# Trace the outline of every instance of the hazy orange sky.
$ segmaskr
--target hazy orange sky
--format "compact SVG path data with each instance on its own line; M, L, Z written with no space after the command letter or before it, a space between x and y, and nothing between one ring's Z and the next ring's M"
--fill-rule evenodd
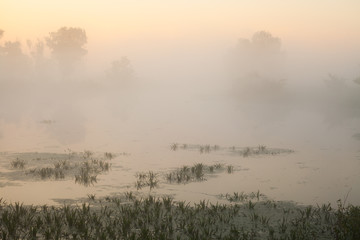
M146 1L134 0L113 1L107 0L103 1L67 0L57 1L35 0L1 0L0 5L0 28L4 30L6 39L16 39L23 41L28 38L33 39L46 36L50 31L54 31L63 26L83 27L87 32L90 42L98 44L120 41L169 40L199 37L210 37L227 38L250 37L254 31L266 30L280 37L288 42L301 42L307 44L323 45L324 41L330 44L354 44L360 42L360 0L320 0L316 1L306 0L300 1L264 0L256 1L244 0L240 1L230 0L214 0L210 1L200 0L176 0L170 1L150 0Z
M85 29L88 37L88 53L87 57L88 63L101 69L109 66L110 62L122 56L128 56L139 68L142 63L145 67L156 58L159 53L174 52L178 53L199 51L205 58L209 56L217 58L229 48L234 47L238 38L251 38L254 32L262 30L268 31L282 40L283 49L292 55L311 56L312 60L318 56L318 62L323 62L323 59L332 59L338 61L333 65L339 65L346 60L357 65L360 48L360 0L319 0L315 1L307 0L300 1L266 0L214 0L210 1L200 0L174 0L170 1L160 0L121 0L88 1L82 0L73 1L67 0L57 1L35 0L1 0L0 5L0 29L6 31L2 40L19 40L26 49L26 40L42 39L63 26L72 27L79 27ZM218 51L217 56L211 51ZM333 64L324 66L332 68Z

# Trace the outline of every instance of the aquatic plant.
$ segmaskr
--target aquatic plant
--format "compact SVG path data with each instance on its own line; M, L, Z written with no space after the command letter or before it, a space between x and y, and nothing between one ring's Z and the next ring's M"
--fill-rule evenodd
M56 180L65 178L65 173L63 169L59 168L43 167L45 168L41 168L31 169L25 173L28 174L32 174L39 177L43 180L44 180L52 178Z
M251 153L251 149L248 147L246 147L243 151L243 155L244 157L248 157Z
M75 175L75 183L77 183L81 184L85 186L89 186L95 184L93 183L97 183L97 174L95 173L90 169L86 167L81 167L78 174Z
M178 148L178 144L177 143L173 143L170 147L170 148L172 151L176 151Z
M17 159L11 161L11 167L15 169L24 169L26 164L26 161L18 158L15 158Z
M195 176L196 180L203 180L204 172L204 165L202 163L198 163L196 164L192 167L191 168L191 173Z
M336 212L335 213L335 219L334 224L332 227L332 231L336 239L360 239L360 206L355 206L351 205L345 206L345 204L340 200L338 200L338 208ZM326 209L325 210L325 212L329 212Z
M156 187L157 187L159 182L158 178L158 174L155 173L151 171L144 173L137 173L136 176L137 180L135 184L135 185L138 190L143 188L144 187L149 187L150 189L151 190Z
M209 165L205 165L203 163L199 163L195 164L191 167L187 166L184 166L180 168L164 175L167 182L174 183L172 182L179 183L188 183L194 181L202 181L206 180L205 175L206 174L213 174L223 169L223 166L220 164Z
M83 158L85 159L89 159L92 155L93 156L94 153L92 151L88 150L84 150L83 154Z
M116 155L110 152L105 152L104 154L105 158L111 160L116 157Z
M70 160L61 160L55 163L54 164L55 169L59 169L68 170L73 167L71 165L69 161Z
M89 199L94 201L96 196L96 194L89 194L87 195Z

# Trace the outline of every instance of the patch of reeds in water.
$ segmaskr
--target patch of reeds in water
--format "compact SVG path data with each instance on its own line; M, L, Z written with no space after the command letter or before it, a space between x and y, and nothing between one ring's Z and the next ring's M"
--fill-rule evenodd
M18 158L15 159L17 160L12 160L11 163L11 167L14 169L24 169L26 164L26 161Z
M275 155L287 153L293 153L294 151L290 149L276 149L274 148L270 149L263 145L258 145L260 146L254 147L237 148L234 146L230 148L229 147L230 152L241 155L244 157L247 157L255 155Z
M138 190L143 188L145 187L149 187L150 189L151 190L156 187L157 187L159 182L158 175L158 174L151 171L143 173L137 173L136 176L137 180L135 184L135 185Z
M110 167L110 163L107 162L103 160L99 160L93 159L92 160L88 160L83 162L77 174L75 174L75 183L78 183L87 186L94 185L92 184L97 183L97 175L103 172L105 172L109 171Z
M97 182L97 175L110 170L111 164L105 159L99 159L101 160L91 158L93 155L93 153L89 151L84 151L82 157L72 158L78 154L74 154L69 150L71 156L64 159L61 159L52 164L54 166L37 167L26 171L26 174L30 174L39 177L43 180L51 179L55 180L64 179L68 176L71 176L75 178L75 183L81 184L85 186L90 186ZM108 159L114 157L114 154L107 153Z
M65 178L65 172L63 169L59 168L43 167L44 168L40 168L32 169L25 173L30 174L32 174L38 176L43 180L50 179L54 179L56 180Z
M264 145L259 145L256 147L234 147L236 146L228 147L224 147L222 148L218 145L208 145L210 144L205 145L183 144L173 143L170 147L171 150L176 151L180 149L184 150L197 151L201 154L206 154L217 151L227 151L233 154L238 154L244 156L242 157L246 157L254 155L275 155L287 153L293 153L294 151L290 149L284 149L268 148Z
M172 183L188 183L194 181L202 181L206 180L205 175L208 174L212 174L220 171L223 170L223 166L220 164L216 164L208 166L209 165L205 165L202 163L197 163L190 167L188 166L184 166L178 169L166 174L165 178L166 178L167 182Z

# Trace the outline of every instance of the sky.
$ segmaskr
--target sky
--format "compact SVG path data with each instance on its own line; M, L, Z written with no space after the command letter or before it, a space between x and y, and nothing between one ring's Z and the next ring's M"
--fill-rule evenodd
M210 1L200 0L193 1L187 0L173 0L169 1L159 0L120 0L88 1L82 0L72 1L68 0L58 1L34 0L1 0L0 5L0 29L6 31L2 40L19 40L25 48L27 39L34 41L48 36L48 32L54 32L63 26L70 27L79 27L85 29L88 37L86 61L90 69L106 69L111 62L123 56L128 56L137 67L140 73L148 67L154 71L158 71L150 62L169 62L168 59L181 58L185 59L189 56L179 56L186 52L201 56L206 59L213 57L219 59L223 57L224 53L234 46L239 38L250 38L256 31L266 30L281 39L283 50L300 65L308 59L310 54L316 68L332 69L344 62L352 69L360 69L357 54L360 50L360 0L348 0L340 1L332 0L304 1L260 0L255 1L245 0L214 0ZM349 69L338 70L341 75L349 71ZM333 63L326 63L330 58Z
M217 0L208 1L202 0L193 1L187 0L178 0L166 1L162 0L134 1L127 0L117 1L87 1L83 0L73 1L68 0L56 1L36 0L32 1L24 0L1 0L0 5L0 27L6 31L7 38L20 40L41 38L63 26L83 27L87 32L89 40L93 47L105 44L113 44L118 41L131 42L180 40L201 38L234 39L251 36L254 31L265 30L283 38L287 43L330 47L335 45L345 47L353 45L360 42L360 2L356 0L338 1L334 0L302 1L261 0L257 1L243 0L227 0L223 1Z

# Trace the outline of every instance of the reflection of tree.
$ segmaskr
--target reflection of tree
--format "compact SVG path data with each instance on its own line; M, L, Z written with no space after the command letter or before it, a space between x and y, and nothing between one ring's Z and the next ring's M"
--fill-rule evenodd
M360 77L359 77L355 79L354 80L355 83L360 85Z
M130 60L126 57L122 57L120 60L114 61L112 63L110 70L107 71L107 77L111 79L123 81L125 81L129 80L133 78L133 69Z
M324 81L325 84L328 89L335 91L341 91L341 90L346 88L347 86L345 82L345 79L343 79L337 76L332 74L328 74L328 76Z
M73 70L75 63L81 60L81 58L88 52L83 48L87 41L87 37L84 29L77 28L73 28L61 27L58 31L49 33L50 37L46 38L46 43L48 47L52 50L52 55L58 62L61 70L64 75L70 74Z

